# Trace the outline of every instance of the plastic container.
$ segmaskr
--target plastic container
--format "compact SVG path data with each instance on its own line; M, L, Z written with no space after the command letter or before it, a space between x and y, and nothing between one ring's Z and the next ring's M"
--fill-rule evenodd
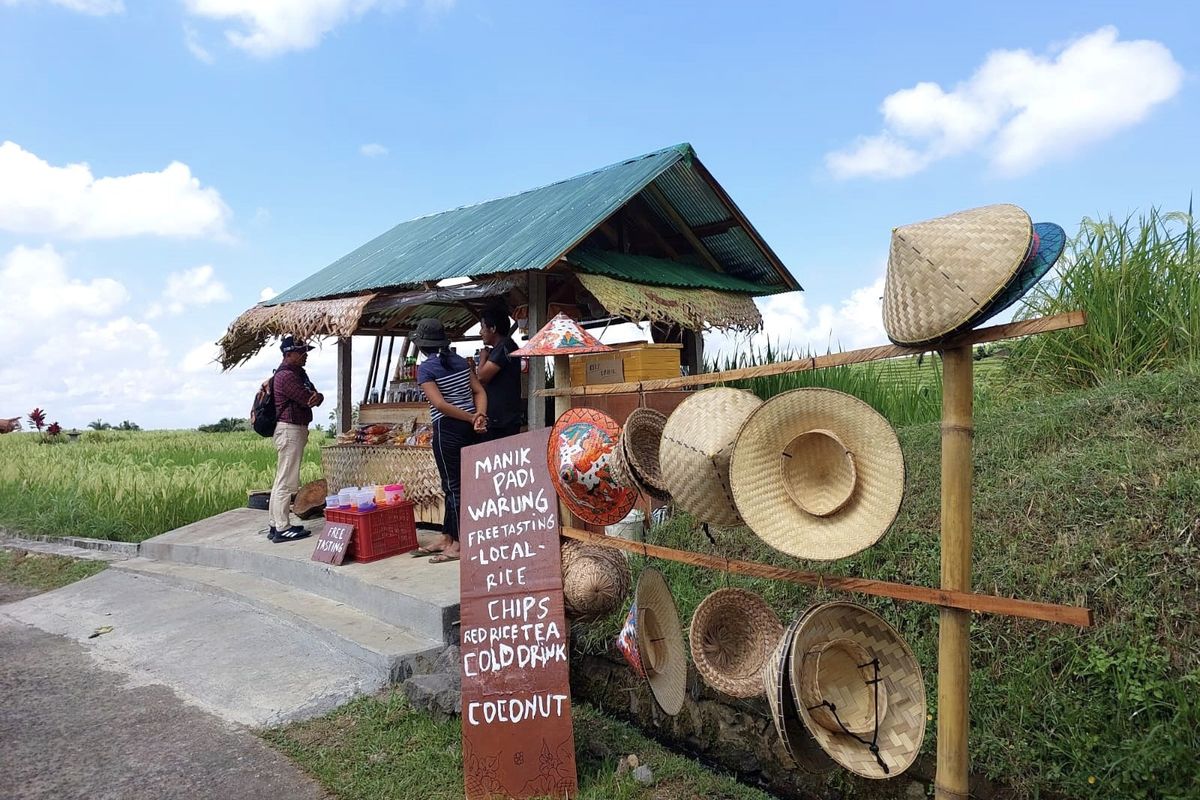
M374 501L376 505L383 505L388 502L388 498L385 486L379 485L374 488Z
M339 495L335 494L326 496L325 503L326 508L340 508L340 502Z
M350 509L358 491L358 487L351 486L340 489L338 495L339 499L338 508L343 509Z
M341 510L329 510L326 514L327 521L348 523L355 526L346 555L347 559L362 563L373 561L390 556L412 551L418 546L416 533L414 506L411 502L403 502L364 512L349 512Z
M404 501L404 488L403 484L394 484L383 487L384 488L388 503L396 503Z
M618 522L604 527L606 535L621 538L632 541L644 541L644 526L645 516L642 510L634 508L628 515Z

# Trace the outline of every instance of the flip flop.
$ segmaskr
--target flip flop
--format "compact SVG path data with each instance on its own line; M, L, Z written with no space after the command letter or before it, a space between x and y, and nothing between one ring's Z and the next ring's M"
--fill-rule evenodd
M423 547L419 547L412 552L412 557L415 558L435 555L443 551L439 549L430 549Z
M429 563L433 564L437 564L460 560L460 556L456 555L449 555L443 552L436 555L429 560Z

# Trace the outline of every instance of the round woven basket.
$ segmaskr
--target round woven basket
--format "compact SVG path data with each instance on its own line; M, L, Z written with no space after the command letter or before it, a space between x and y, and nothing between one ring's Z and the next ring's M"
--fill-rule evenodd
M744 422L763 402L754 395L742 390L719 387L701 391L684 400L667 419L661 437L659 460L663 483L678 506L699 521L723 527L734 527L744 524L735 504L729 480L730 459L739 430Z
M625 553L614 548L583 544L569 539L562 542L562 571L565 614L576 622L588 622L603 618L619 608L624 602L629 593L632 581L631 571Z
M644 492L654 498L664 502L670 500L670 492L663 479L659 458L662 434L667 420L666 414L648 408L637 408L626 419L620 438L625 460L634 479Z
M897 436L886 419L865 402L842 392L820 388L802 388L774 396L751 414L740 431L730 467L732 493L742 517L757 536L776 549L798 558L828 560L847 557L875 543L893 523L903 498L905 479L903 456Z
M893 229L883 300L883 321L888 337L897 344L911 346L931 344L946 336L974 317L1008 286L1025 262L1033 235L1033 227L1028 214L1017 206L1000 204L983 207Z
M690 625L689 640L693 661L699 674L711 687L733 697L748 698L764 693L763 668L783 634L783 627L772 609L757 595L744 589L719 589L706 597L696 609Z
M789 625L763 668L763 680L773 723L785 751L801 769L811 773L823 773L836 769L836 764L819 746L800 720L791 689L790 674L788 667L794 635L806 615L807 610Z
M812 610L804 617L794 636L789 667L793 698L801 720L823 750L837 763L860 776L875 779L895 778L910 767L920 752L926 725L926 695L921 669L913 653L895 629L872 611L848 602L830 602ZM813 713L815 705L829 712L828 706L820 706L821 700L830 701L844 724L853 716L863 723L872 709L863 703L865 693L863 673L854 659L865 657L877 661L881 696L886 695L886 703L879 702L878 735L874 736L876 721L871 715L869 730L857 738L846 733L834 718L817 719ZM848 659L830 658L832 669L821 668L829 649L820 649L823 644L848 640L859 649ZM875 738L879 757L888 769L883 768L867 744ZM872 662L869 674L872 681L876 672ZM820 659L813 658L814 650L821 653Z

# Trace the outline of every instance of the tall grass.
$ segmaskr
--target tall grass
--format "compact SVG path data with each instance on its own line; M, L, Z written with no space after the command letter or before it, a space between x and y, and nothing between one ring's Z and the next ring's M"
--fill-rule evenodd
M1035 378L1066 386L1088 387L1106 380L1157 371L1200 361L1200 233L1190 212L1161 213L1157 208L1145 216L1120 222L1111 217L1104 221L1083 220L1078 234L1070 243L1056 275L1027 295L1021 317L1037 317L1079 309L1087 313L1087 326L1028 338L1014 344L1008 366L1017 378Z
M184 431L136 432L86 432L79 443L48 445L35 433L11 434L0 437L0 526L28 535L76 535L136 542L226 510L245 506L248 491L269 489L274 477L276 454L272 441L248 432L214 434ZM319 451L322 438L314 434L305 453L301 480L320 478Z
M911 357L756 378L729 384L750 391L763 399L797 388L813 386L838 390L851 394L868 403L887 418L893 425L900 426L932 421L940 418L941 396L941 370L939 358L931 355L923 358ZM811 355L783 348L768 341L764 347L744 350L710 362L707 366L710 371L738 369L807 358Z

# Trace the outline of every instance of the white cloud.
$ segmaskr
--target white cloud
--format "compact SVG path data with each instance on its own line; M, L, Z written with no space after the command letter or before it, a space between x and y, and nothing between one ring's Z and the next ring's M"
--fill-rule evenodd
M1023 174L1052 159L1069 156L1083 146L1111 136L1144 120L1155 107L1178 94L1185 72L1165 45L1151 40L1119 41L1117 28L1108 26L1068 43L1055 54L1041 57L1026 50L993 51L972 76L949 91L932 82L922 82L886 97L881 106L885 129L878 135L861 137L848 148L826 154L826 165L835 177L897 178L912 175L939 160L977 150L1003 175Z
M45 0L50 4L74 11L95 16L101 16L121 13L125 10L123 0ZM12 6L22 4L31 4L38 0L0 0L0 5L7 5Z
M882 323L882 301L884 278L882 273L871 285L857 289L837 304L821 303L814 309L809 306L808 295L796 292L756 299L764 320L763 332L752 335L714 334L706 337L706 357L711 358L725 354L765 348L768 341L773 348L791 352L798 357L868 347L888 342Z
M198 32L191 25L185 25L184 30L185 44L190 53L201 62L207 64L213 64L215 60L214 56L201 44Z
M227 29L224 34L230 44L257 57L267 58L291 51L305 50L316 46L324 36L335 28L374 9L386 9L404 6L403 0L186 0L186 10L194 16L222 22L233 21L242 25L243 29ZM423 7L432 13L448 9L454 5L454 0L426 0Z
M0 228L22 234L58 235L76 238L110 238L148 234L164 236L225 236L225 223L231 212L215 189L201 186L186 164L174 161L160 172L147 172L117 177L95 178L85 162L56 167L9 140L0 145Z
M189 307L200 306L230 300L231 295L222 282L215 279L215 273L212 265L203 265L195 268L173 273L168 276L166 286L160 300L153 304L147 312L147 318L153 319L165 313L179 314Z
M55 319L80 317L101 317L109 315L129 299L128 290L119 282L109 278L99 278L86 282L68 277L64 258L50 244L40 248L16 247L0 260L0 340L11 346L13 340L31 330L40 329Z
M260 291L259 298L259 302L264 302L276 296L279 293L271 287L267 286Z
M370 158L374 158L387 155L389 151L387 147L381 144L375 143L370 143L360 146L359 151L361 155Z

